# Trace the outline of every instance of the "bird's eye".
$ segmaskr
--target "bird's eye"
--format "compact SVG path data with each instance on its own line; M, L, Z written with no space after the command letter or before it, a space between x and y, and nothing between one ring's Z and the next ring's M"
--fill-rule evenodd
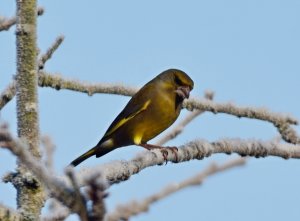
M175 79L174 79L176 84L179 85L183 85L182 81L180 80L178 76L175 75Z

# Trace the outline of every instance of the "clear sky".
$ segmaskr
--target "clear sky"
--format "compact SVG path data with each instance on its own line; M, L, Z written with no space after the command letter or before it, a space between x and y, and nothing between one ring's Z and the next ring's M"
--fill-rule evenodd
M207 1L197 0L179 1L175 0L129 1L70 1L53 0L38 2L45 7L45 14L38 19L38 44L42 53L51 45L56 37L61 34L65 35L65 41L46 65L46 70L52 73L58 73L69 78L90 82L119 82L127 85L139 87L167 68L179 68L188 73L196 84L191 96L201 97L206 89L215 90L217 102L229 101L246 106L265 107L277 112L289 113L300 119L299 91L300 75L300 28L300 1L296 0L221 0ZM300 220L300 180L299 175L300 161L271 158L265 159L251 159L246 166L228 171L208 178L201 187L192 187L169 197L152 206L148 213L137 216L131 220L243 220L247 221L258 220ZM98 94L90 97L84 94L45 88L39 88L40 122L41 133L51 136L56 145L55 160L57 172L61 174L68 163L84 151L96 144L112 121L129 99L128 97ZM183 180L199 172L212 161L223 162L233 156L219 154L203 160L148 168L126 182L114 186L107 191L111 194L106 202L109 211L118 204L135 199L141 199L158 191L167 184ZM241 119L222 114L216 115L207 112L189 125L181 136L169 143L173 145L180 145L196 138L206 139L212 141L222 138L256 138L264 140L272 139L279 135L271 124L255 120ZM10 82L15 71L15 44L14 27L9 32L0 32L0 92ZM138 147L130 146L112 152L100 159L92 158L83 163L81 167L94 165L121 159L128 160L144 149ZM1 122L8 122L12 131L16 132L16 104L14 99L1 112ZM0 183L0 201L15 208L15 192L11 185ZM8 151L0 150L0 175L15 168L15 158ZM15 13L15 1L0 0L0 15L11 16ZM77 220L74 215L68 220ZM182 111L181 117L185 115L187 111Z

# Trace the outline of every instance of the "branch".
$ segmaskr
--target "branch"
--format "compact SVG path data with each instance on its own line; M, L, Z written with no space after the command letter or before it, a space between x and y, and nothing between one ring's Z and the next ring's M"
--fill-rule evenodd
M265 108L243 107L239 107L231 103L216 103L212 101L207 100L191 99L187 100L189 101L184 102L184 107L190 110L197 109L211 112L216 114L219 113L224 113L235 116L240 117L238 118L244 117L252 119L256 119L269 122L273 124L277 128L283 139L287 142L295 144L300 144L300 138L298 137L296 131L289 125L298 125L298 120L290 116L272 112Z
M221 153L230 154L236 153L242 156L253 156L257 158L271 156L276 156L285 159L293 158L298 159L300 158L300 146L285 143L269 142L254 140L228 139L222 139L215 142L208 142L204 140L196 140L179 147L177 155L178 157L178 162L176 157L170 149L168 152L167 161L176 162L176 163L183 162L195 159L200 160L213 154ZM133 175L148 167L165 164L164 158L162 154L159 150L154 150L152 151L144 151L130 161L117 161L90 168L85 168L77 172L77 179L80 186L85 186L86 184L87 177L92 176L96 173L102 172L103 177L111 184L118 183L129 179Z
M38 86L37 63L37 47L36 43L37 35L36 29L37 23L37 0L16 0L17 11L16 34L17 64L16 87L17 109L17 121L18 135L21 139L26 140L30 152L37 160L41 158L39 146L40 139L39 134L39 122L38 99L38 95L37 90ZM26 179L30 178L29 182L21 183L17 182L13 183L17 192L17 205L19 210L21 211L25 221L33 220L37 220L44 205L45 195L44 188L35 177L31 176L29 172L19 161L16 175L18 179Z
M108 195L105 191L107 188L107 183L103 180L98 177L102 178L101 174L99 174L95 176L89 178L91 179L87 180L88 185L87 192L86 190L89 199L91 200L92 204L91 210L89 214L89 220L96 221L101 221L103 220L106 213L106 209L105 205L104 200Z
M217 103L207 100L191 99L188 101L184 102L184 107L190 110L196 109L200 112L208 111L216 114L219 113L223 113L239 117L244 117L252 119L256 119L269 122L273 124L277 129L283 139L287 142L295 144L300 144L300 139L295 130L290 126L298 124L298 120L290 116L272 112L264 108L246 107L239 107L231 103ZM39 72L39 87L50 87L58 90L65 89L85 93L91 96L96 93L116 94L121 95L127 96L131 96L135 94L137 90L131 87L127 87L123 85L117 84L112 85L100 83L96 84L89 84L78 81L65 79L59 75L52 75L45 72ZM0 100L0 110L1 108L1 101L5 99L1 95Z
M11 100L12 100L16 93L16 82L15 80L11 82L4 90L0 95L0 110Z
M0 19L0 31L8 31L12 26L16 24L17 19L14 15L14 17L7 19L4 18ZM44 11L45 10L41 7L38 7L37 11L37 15L43 15Z
M82 195L78 186L77 181L74 175L74 172L72 167L67 167L66 171L66 175L68 176L70 180L74 190L74 194L73 196L75 201L77 205L78 210L78 214L81 220L82 221L88 221L88 213L86 205L86 201L84 197Z
M130 87L118 84L107 84L103 83L93 84L83 83L79 81L73 80L69 80L64 78L58 74L49 74L45 72L40 72L39 79L39 86L42 87L49 87L53 88L57 90L66 89L68 90L80 92L88 94L90 96L97 93L114 94L128 96L132 96L136 93L137 89Z
M73 188L69 185L65 184L68 182L63 182L47 170L42 163L33 156L32 156L28 150L28 146L21 141L17 139L13 139L10 133L8 132L7 127L3 126L0 129L0 147L3 147L9 150L15 155L17 156L19 161L25 166L47 187L50 192L50 194L61 202L73 212L78 214L83 220L90 220L89 217L97 217L105 215L100 213L100 208L104 208L104 204L99 198L99 191L94 188L104 188L104 183L98 172L94 174L93 182L90 175L86 177L85 183L93 184L91 189L96 191L94 194L97 196L93 202L93 207L92 211L88 215L83 201L83 197L80 192L75 176L68 169L67 174L69 178L69 183L71 179L71 181ZM7 176L4 180L14 179L14 176ZM82 203L79 202L80 199ZM102 189L99 190L102 192Z
M64 37L65 36L61 35L57 37L55 41L48 49L39 59L38 64L38 70L42 70L43 69L46 62L47 61L51 58L53 54L58 48L60 46L64 39Z
M190 99L184 103L184 107L190 110L196 109L202 112L207 111L217 114L218 113L224 113L235 116L239 117L244 117L252 119L256 119L270 122L277 128L283 139L287 142L295 144L300 144L300 139L296 132L290 125L298 125L298 120L290 116L272 112L264 108L244 107L239 107L231 103L216 103L212 101L208 100ZM51 87L57 89L57 90L64 89L86 93L90 96L96 93L121 94L119 95L131 96L136 93L135 89L121 85L93 84L87 84L77 81L64 79L64 78L58 75L51 75L44 72L40 74L39 79L39 86L44 87Z
M5 207L5 206L0 203L0 220L7 221L20 221L22 220L22 216L16 211L10 208Z
M58 36L55 41L48 49L40 58L37 63L38 63L38 66L40 72L44 67L46 62L51 58L53 54L58 48L60 46L64 39L64 36L60 35L62 36ZM14 99L13 98L16 94L16 82L17 81L13 80L0 95L0 111L10 100ZM38 76L39 78L41 77L39 76Z
M54 198L52 198L49 206L49 210L48 214L42 216L41 219L43 221L64 221L70 214L70 210L59 201Z
M41 142L44 148L45 154L43 154L45 157L44 161L45 163L46 168L50 171L54 171L53 157L55 148L55 146L52 141L50 137L48 136L44 136L41 138Z
M68 186L56 177L50 173L46 169L39 160L32 156L28 150L28 146L21 141L17 139L13 139L11 135L4 126L0 130L0 146L10 150L13 154L17 156L19 161L25 165L50 191L52 195L60 201L65 205L70 208L70 210L76 213L80 211L76 202L73 197L74 191Z
M151 205L156 202L173 194L185 188L197 185L201 185L206 178L217 173L239 166L244 165L247 161L243 158L239 158L234 160L230 160L222 165L212 164L195 176L178 183L172 184L167 186L160 191L140 201L134 201L121 205L117 206L114 211L106 215L106 221L130 220L129 218L136 215L140 213L149 211Z

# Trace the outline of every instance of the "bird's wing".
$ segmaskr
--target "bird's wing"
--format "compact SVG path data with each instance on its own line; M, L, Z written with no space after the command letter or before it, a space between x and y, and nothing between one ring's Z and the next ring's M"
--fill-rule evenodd
M151 102L151 100L149 99L144 102L135 102L135 99L132 99L128 104L112 123L106 132L103 138L105 138L109 136L113 133L119 128L125 124L130 120L139 114L147 109Z

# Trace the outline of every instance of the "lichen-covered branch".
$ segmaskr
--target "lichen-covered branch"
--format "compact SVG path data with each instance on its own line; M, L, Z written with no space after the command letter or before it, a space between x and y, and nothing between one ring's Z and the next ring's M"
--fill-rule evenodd
M17 20L17 17L14 16L14 17L8 19L2 18L0 18L0 31L8 31L12 26L16 24ZM44 9L41 7L40 6L37 10L37 15L42 15L44 13Z
M12 81L4 90L0 95L0 110L15 96L16 92L16 81Z
M97 174L93 177L89 177L91 178L87 180L87 190L86 190L88 197L92 203L91 209L89 213L89 220L94 221L101 221L103 220L106 213L106 209L104 200L107 196L107 194L105 191L108 187L106 182L102 179L101 178L101 174Z
M49 211L47 214L42 216L41 219L43 221L64 221L70 214L70 210L59 201L54 198L52 198L48 200L50 200Z
M22 221L22 216L16 211L3 205L0 202L0 220L3 221Z
M55 196L58 199L62 201L65 205L69 206L74 204L76 205L73 201L73 197L72 190L59 180L51 173L49 173L42 163L38 160L29 152L28 147L24 142L18 139L13 139L11 135L5 127L0 127L0 147L3 147L11 151L18 159L20 163L25 167L29 169L34 175L36 177L47 187L51 194ZM5 182L13 182L28 183L27 179L28 181L31 177L31 185L37 185L36 181L29 171L26 175L29 176L24 180L20 179L17 175L17 177L12 174L8 174L4 179ZM31 201L35 201L32 198Z
M73 168L69 167L67 167L66 172L66 174L69 178L71 182L72 186L74 190L74 194L73 195L75 203L76 201L77 207L79 209L77 209L79 217L80 217L81 221L87 221L89 220L87 208L86 201L82 194L81 194L79 186L78 186L76 178L75 179Z
M185 188L197 185L201 185L206 178L217 173L239 166L244 165L246 161L245 158L237 158L239 159L230 160L220 165L214 164L209 165L208 167L198 174L192 177L178 183L171 184L167 186L160 191L140 201L134 201L121 205L117 206L115 210L107 214L105 218L106 221L110 221L129 220L129 218L138 214L149 211L151 205L156 202L165 198L172 194L176 193Z
M288 115L278 114L280 113L274 113L264 108L244 107L240 107L235 105L231 103L216 103L212 101L208 100L201 100L193 98L185 102L183 106L189 110L200 109L198 110L208 111L216 114L219 113L223 113L228 114L239 117L244 117L252 119L256 119L269 122L273 124L277 128L283 139L287 142L295 144L300 144L300 139L295 130L290 125L298 125L298 120Z
M283 139L287 142L295 144L300 144L300 139L295 130L290 126L298 124L298 120L290 116L272 112L265 108L245 107L240 107L231 103L218 103L207 100L191 99L183 103L184 107L190 110L198 109L200 113L206 111L214 113L223 113L231 115L238 117L242 117L267 121L273 124L277 129ZM130 87L118 84L113 85L111 84L106 84L102 83L94 84L83 83L79 81L73 80L69 80L57 74L49 74L45 72L39 71L39 87L50 87L58 90L65 89L85 93L91 96L96 93L116 94L121 95L127 96L131 96L136 93L137 89ZM0 96L0 105L2 101L4 99ZM197 115L197 110L194 114ZM5 104L8 102L6 100ZM174 134L170 135L173 136Z
M38 104L37 86L38 88L37 63L36 28L37 9L36 4L36 0L17 0L17 11L16 36L17 58L16 92L17 102L17 114L18 136L28 144L29 151L37 160L40 159L39 140L40 142L39 133ZM25 219L23 220L37 220L44 205L44 187L32 176L27 175L30 173L19 161L18 166L15 180L24 180L29 179L29 182L15 182L12 184L16 187L17 193L17 205Z
M60 46L64 39L64 37L65 36L61 35L59 36L58 36L54 42L43 55L39 58L38 67L39 70L43 69L46 62L47 61L51 58L53 54L58 48Z
M291 144L268 141L252 140L230 139L221 139L215 142L210 142L203 140L195 140L179 147L177 155L178 159L169 149L168 152L167 161L176 162L176 163L183 162L195 159L200 160L211 155L220 153L231 154L235 153L244 156L252 156L257 158L262 157L268 157L273 156L285 159L293 158L298 159L300 158L300 146ZM87 178L100 171L101 171L104 178L111 184L118 183L127 180L133 175L138 173L142 170L151 166L162 165L165 163L164 158L159 150L155 150L151 151L145 151L141 153L136 157L129 161L118 161L105 164L91 168L85 168L77 172L77 179L80 186L85 186Z
M71 212L76 213L80 216L82 220L90 220L90 217L99 217L100 212L99 208L103 208L103 201L98 198L95 198L95 201L92 201L93 205L93 209L88 213L85 206L85 203L79 189L76 178L73 173L68 172L68 176L64 178L69 178L69 182L64 182L56 176L49 172L40 161L30 154L28 150L28 146L22 141L18 139L13 139L11 135L8 131L6 127L0 127L0 147L8 148L13 154L17 156L21 164L27 168L36 177L46 186L49 192L50 196L54 197L61 202L67 207L69 208ZM13 174L8 174L4 179L5 182L20 183L28 183L28 181L31 177L31 185L39 185L36 180L30 173L26 173L26 180L20 178L20 176L16 176ZM104 183L100 177L99 173L94 173L95 177L91 183L91 176L87 177L86 183L90 183L88 184L99 182L100 184ZM92 189L94 190L101 187L101 185L94 185ZM100 197L98 189L95 193L97 197ZM78 199L82 199L82 203L79 203ZM34 202L34 199L29 200ZM36 219L31 220L38 220L37 216ZM102 192L102 189L99 190ZM71 183L72 185L68 184Z
M53 88L57 90L65 89L84 93L88 94L90 96L97 93L114 94L127 96L131 96L135 94L137 90L138 89L118 84L107 84L103 83L91 84L81 82L81 81L65 79L65 78L58 74L51 74L44 72L40 72L39 77L39 86L42 87L49 87Z
M38 66L39 70L42 70L44 67L46 62L51 58L53 54L58 48L60 46L64 39L64 36L58 36L55 41L48 49L40 58L38 61ZM14 99L13 98L16 94L16 82L14 79L4 90L0 95L0 111L10 100Z
M52 141L50 137L48 136L42 136L41 138L41 142L43 146L44 150L44 154L43 155L44 159L44 163L46 167L49 171L54 171L54 162L53 158L55 147L55 146Z
M243 117L260 120L267 121L273 124L278 130L284 140L290 143L296 144L300 144L300 139L297 134L295 130L290 126L298 124L298 120L290 116L272 112L264 108L246 107L240 107L231 103L217 103L212 101L208 99L204 100L194 99L190 99L184 103L184 107L190 110L196 109L202 112L207 111L215 113L223 113L233 115L239 117ZM50 87L54 88L58 90L65 89L86 93L91 96L96 93L100 93L117 94L128 96L132 96L137 90L133 88L123 86L123 85L94 84L86 84L78 81L72 80L68 80L58 75L52 75L44 72L40 73L39 80L39 86L44 87Z

